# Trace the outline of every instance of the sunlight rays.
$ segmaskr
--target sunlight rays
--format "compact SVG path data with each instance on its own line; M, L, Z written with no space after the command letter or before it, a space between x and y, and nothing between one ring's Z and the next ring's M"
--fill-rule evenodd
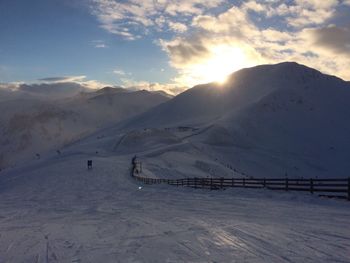
M248 66L252 63L249 59L242 47L222 44L220 45L212 46L209 51L210 51L209 55L195 63L189 65L184 69L182 71L182 77L174 80L185 85L192 86L201 83L205 83L216 82L223 85L226 81L228 76L235 71Z

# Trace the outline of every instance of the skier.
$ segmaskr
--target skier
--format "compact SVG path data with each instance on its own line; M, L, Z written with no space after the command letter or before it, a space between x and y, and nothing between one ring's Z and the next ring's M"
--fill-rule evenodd
M87 162L87 166L88 170L92 169L92 160L88 160Z

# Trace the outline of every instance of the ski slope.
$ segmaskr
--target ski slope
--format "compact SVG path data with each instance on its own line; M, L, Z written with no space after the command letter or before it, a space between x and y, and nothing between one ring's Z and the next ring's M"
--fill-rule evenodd
M182 188L160 185L141 185L130 177L130 162L133 154L115 152L113 142L118 142L119 136L104 131L105 137L92 136L64 149L59 157L53 154L20 167L0 172L0 262L350 262L350 231L348 224L350 217L349 204L344 201L324 199L309 194L277 192L265 190L229 189L222 191L212 191ZM85 164L88 159L93 159L93 169L88 171Z

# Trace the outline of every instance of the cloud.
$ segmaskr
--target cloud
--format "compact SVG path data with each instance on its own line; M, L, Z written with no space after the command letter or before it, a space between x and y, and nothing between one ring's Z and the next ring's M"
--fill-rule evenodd
M230 34L230 36L235 37L241 38L247 32L253 32L256 30L256 26L251 22L247 13L241 8L234 6L222 13L217 16L213 15L198 16L193 19L193 25L198 28L205 31L216 34Z
M95 40L91 41L91 44L96 48L108 48L108 46L105 42L104 40Z
M67 97L75 95L79 93L80 92L86 91L87 88L80 84L72 82L59 82L55 83L51 83L29 84L21 84L18 86L18 90L28 92L34 94L45 96L54 96L55 98L62 97Z
M163 84L156 82L140 81L136 81L132 79L123 78L122 80L123 84L124 87L130 90L138 90L159 91L163 91L171 95L175 95L180 93L188 89L188 87L175 84Z
M102 44L97 44L96 43L95 48L105 48L109 47L105 44L101 43Z
M112 72L115 74L120 76L124 76L127 75L125 71L118 69L116 69Z
M178 32L182 33L184 32L188 30L186 29L188 29L186 25L182 23L169 21L168 24L170 29L176 32Z
M205 59L209 52L203 38L202 40L202 35L199 35L186 38L176 38L171 41L161 41L160 43L163 48L170 56L171 60L171 64L176 67L192 63L199 58Z
M34 83L30 84L26 83L8 83L0 84L0 89L1 101L5 101L9 99L30 99L34 98L39 99L48 99L52 100L66 98L76 95L81 92L86 92L92 89L77 83L71 82L51 82L49 83Z
M18 82L6 83L0 83L0 100L2 101L11 98L11 99L20 98L26 99L27 98L55 99L59 99L71 97L76 95L81 92L89 92L111 85L95 80L87 80L85 75L78 76L74 76L50 77L38 79L38 81L33 83Z
M283 21L287 23L287 27L288 26L299 28L306 26L319 25L325 23L325 22L335 16L336 8L339 4L339 0L324 0L320 1L316 0L305 0L283 1L278 0L274 1L249 1L243 4L242 7L244 10L253 11L258 13L263 14L267 17L274 17L278 16L282 18Z
M23 98L24 99L29 98L52 99L57 99L68 98L76 95L82 92L90 92L104 87L109 85L95 80L86 80L82 76L78 77L53 77L40 79L40 83L25 83L21 82L7 83L0 84L0 89L1 101L9 99Z
M339 27L334 25L330 25L332 26L322 28L308 29L304 31L305 36L309 42L309 44L315 47L316 49L330 52L332 54L337 54L345 56L350 59L350 27Z
M83 75L80 76L70 76L54 77L50 77L38 79L39 81L46 82L56 82L54 83L63 82L78 82L83 80L87 77Z
M101 82L96 80L86 80L87 77L84 75L79 75L77 76L70 76L54 77L50 77L38 79L41 83L39 83L39 85L44 84L59 84L61 83L66 84L70 84L75 85L76 84L81 86L87 89L98 89L109 85L111 84Z
M102 28L127 40L134 40L146 35L152 30L159 32L166 30L173 31L179 33L184 33L188 29L186 25L191 20L193 16L202 14L211 9L216 7L225 2L225 0L213 0L209 1L203 0L175 0L171 1L167 0L127 0L123 1L111 0L92 0L91 12L97 18L100 23Z

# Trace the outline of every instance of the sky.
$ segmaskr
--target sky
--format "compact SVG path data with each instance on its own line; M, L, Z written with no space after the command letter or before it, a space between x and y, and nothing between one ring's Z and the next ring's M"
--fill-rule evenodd
M157 90L162 89L174 95L197 84L215 81L222 82L228 74L245 67L289 61L295 61L350 81L350 0L269 0L263 1L217 0L33 0L0 0L0 83L11 85L22 83L56 84L66 82L78 83L93 88L97 88L109 85Z

